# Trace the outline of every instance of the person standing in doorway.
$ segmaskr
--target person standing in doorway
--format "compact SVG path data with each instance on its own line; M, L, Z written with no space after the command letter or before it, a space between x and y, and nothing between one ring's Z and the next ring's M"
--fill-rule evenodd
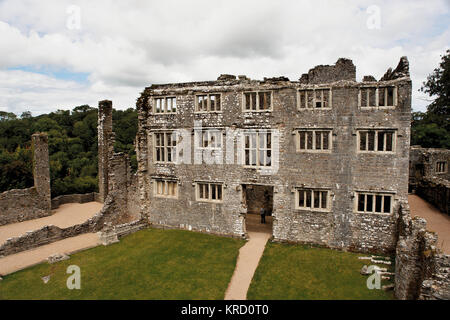
M266 223L265 220L266 211L264 207L262 207L260 211L261 219L261 223L264 224Z

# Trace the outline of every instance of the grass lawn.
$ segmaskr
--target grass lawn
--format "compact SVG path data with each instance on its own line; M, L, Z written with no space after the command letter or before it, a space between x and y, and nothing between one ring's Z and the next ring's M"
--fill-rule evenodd
M370 265L370 260L359 260L357 256L367 256L367 255L345 252L321 248L315 248L303 245L291 245L272 243L268 242L247 294L248 299L274 299L293 300L360 299L374 300L383 299L393 299L393 293L375 289L369 290L366 284L368 276L362 276L359 272L364 264ZM387 280L382 280L381 285L390 284ZM389 272L394 267L388 266ZM387 265L378 265L383 268Z
M51 265L44 263L5 277L0 283L0 299L195 299L223 299L226 289L234 271L239 249L244 244L243 240L219 237L210 235L179 230L146 229L125 237L118 243L106 247L101 246L72 255L70 259ZM70 274L66 274L66 270L69 265L78 265L81 270L81 290L69 290L66 285L66 281ZM45 285L41 277L51 275L50 281Z

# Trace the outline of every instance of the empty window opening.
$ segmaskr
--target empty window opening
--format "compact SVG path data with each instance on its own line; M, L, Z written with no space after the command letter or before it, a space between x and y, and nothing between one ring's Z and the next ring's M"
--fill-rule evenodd
M171 198L176 198L178 194L178 185L176 181L171 180L155 179L154 182L154 194L156 197Z
M362 130L358 132L359 142L358 148L359 151L378 152L390 152L394 151L394 141L395 133L394 131L378 130L372 130L362 131Z
M268 91L266 92L247 92L243 94L243 99L244 111L250 112L253 111L270 111L272 108L272 92Z
M381 194L367 193L357 193L357 211L363 213L385 213L390 214L392 211L392 195Z
M387 86L383 87L368 87L360 88L359 93L359 107L369 107L371 108L376 107L394 107L397 102L397 91L396 87L392 86Z
M176 146L176 138L173 132L162 132L158 133L154 133L154 153L155 161L164 163L165 162L172 163L170 162L175 162Z
M266 167L271 166L272 154L272 136L270 132L244 132L244 162L245 166Z
M438 161L436 164L436 173L446 173L447 171L447 163L444 161Z
M331 130L299 130L297 136L297 151L327 151L331 150Z
M301 188L296 190L296 209L301 209L315 211L329 211L329 190L313 189L305 189Z
M210 202L222 202L223 198L223 186L222 184L214 183L197 183L196 185L196 189L197 201Z
M331 108L331 89L327 88L328 89L311 89L299 90L297 94L298 106L299 109L322 109Z
M161 114L176 113L177 109L177 106L176 97L165 97L161 98L155 98L154 101L154 113L159 114Z
M196 95L195 110L197 112L219 112L222 110L221 101L221 95L219 94L204 94L202 95Z

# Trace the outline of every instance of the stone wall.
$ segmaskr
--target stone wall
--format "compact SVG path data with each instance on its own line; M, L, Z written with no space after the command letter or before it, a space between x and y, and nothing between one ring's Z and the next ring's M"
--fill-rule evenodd
M137 176L131 173L130 161L128 155L123 153L114 153L110 159L109 186L109 192L116 190L118 191L115 200L120 206L121 214L123 223L140 219L140 212L137 182Z
M333 82L343 80L356 81L356 68L351 59L339 58L335 65L323 65L317 66L310 70L307 74L303 74L299 80L301 83L310 84L316 84Z
M426 221L422 218L417 217L411 218L408 205L407 203L402 203L399 209L398 240L396 251L395 282L395 294L397 298L402 300L425 299L450 299L450 276L449 278L450 255L445 255L440 253L436 246L437 240L437 236L435 233L426 231Z
M422 283L419 298L421 300L450 300L450 255L437 254L431 261L433 263L429 266L427 268L429 275L425 276L424 280Z
M49 169L48 144L48 136L44 133L37 133L32 135L33 165L34 187L26 189L19 189L10 190L0 194L0 225L4 225L47 216L51 214L50 174Z
M98 157L99 195L101 202L103 202L107 195L109 188L108 171L109 173L109 160L114 152L114 134L112 130L112 101L107 100L99 101L98 118Z
M82 234L101 231L105 226L120 224L123 219L122 214L122 205L114 200L119 197L116 190L114 190L108 195L100 212L95 215L83 223L65 228L61 228L52 225L43 227L37 230L28 232L21 236L8 239L7 241L0 246L0 257L17 253L23 251L31 249L57 241Z
M385 81L366 83L355 82L354 67L350 60L342 59L335 66L321 67L312 70L305 81L293 82L284 77L267 79L263 81L253 80L243 76L222 76L216 81L154 85L145 89L137 103L139 124L137 140L138 173L141 214L152 224L237 236L245 236L245 217L247 210L243 203L243 186L251 184L273 186L273 236L275 240L314 243L331 247L374 252L394 252L396 243L395 234L397 221L396 202L407 199L408 189L408 168L410 133L411 85L407 70L400 68ZM280 149L278 171L274 174L266 174L261 170L244 166L236 153L234 163L204 164L194 164L195 151L190 154L191 163L156 163L154 151L155 132L182 129L189 130L186 137L194 147L194 126L200 122L203 128L218 128L224 132L228 130L235 134L230 144L226 143L224 134L223 154L227 153L229 147L237 150L241 148L242 131L253 129L270 129L277 138ZM395 152L382 154L357 152L357 130L372 128L394 129L396 133ZM386 108L362 108L358 105L360 88L368 85L379 86L395 86L398 94L397 106ZM332 132L330 152L298 152L294 132L299 129L330 128ZM392 194L394 212L390 214L357 213L355 209L356 196L357 192L384 192ZM330 193L330 209L324 212L297 209L295 205L295 190L302 187L327 189ZM299 110L297 103L297 90L315 88L332 88L332 107L328 109ZM273 111L243 112L243 92L273 91ZM200 181L223 184L223 201L218 203L196 201L195 186ZM222 112L194 112L196 94L221 93ZM174 198L163 198L155 195L154 179L171 179L177 182L178 195ZM153 98L166 96L177 98L177 112L172 114L153 114Z
M412 146L410 150L409 181L409 190L417 194L421 197L435 206L442 212L450 214L450 171L448 167L450 163L450 150L444 149L422 148L419 146ZM445 162L445 168L444 172L437 172L437 162Z
M52 205L52 209L56 209L61 205L69 203L79 203L98 202L100 201L96 201L100 198L98 193L88 193L86 194L77 194L63 195L56 197L51 200Z
M419 181L416 188L416 192L419 196L435 206L442 212L450 215L450 181L433 177L429 178L424 178Z
M4 225L44 217L50 215L48 208L46 208L46 204L42 202L42 198L38 193L35 187L25 189L15 189L4 192L0 194L0 225Z

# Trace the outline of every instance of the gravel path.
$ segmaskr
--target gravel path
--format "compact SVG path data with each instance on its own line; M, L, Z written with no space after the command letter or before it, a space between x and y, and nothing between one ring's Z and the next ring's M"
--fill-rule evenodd
M74 237L69 238L46 245L37 248L0 258L0 275L4 276L9 274L29 267L43 262L50 256L54 254L60 253L60 254L64 253L69 255L75 252L97 246L100 244L99 238L96 233L87 233L89 234L84 234Z
M100 211L103 205L103 203L93 202L83 204L73 203L61 205L58 209L54 210L52 215L47 217L6 225L0 227L0 245L9 238L21 236L27 232L37 230L47 225L52 225L64 228L84 222Z
M266 243L271 236L270 233L254 232L248 231L249 241L240 249L236 267L229 285L225 294L225 300L246 300L248 290L254 274L264 250Z
M413 216L419 216L427 220L427 229L430 231L435 231L438 235L438 247L446 254L450 254L450 216L440 212L440 211L430 204L416 195L409 195L408 198L411 214Z

